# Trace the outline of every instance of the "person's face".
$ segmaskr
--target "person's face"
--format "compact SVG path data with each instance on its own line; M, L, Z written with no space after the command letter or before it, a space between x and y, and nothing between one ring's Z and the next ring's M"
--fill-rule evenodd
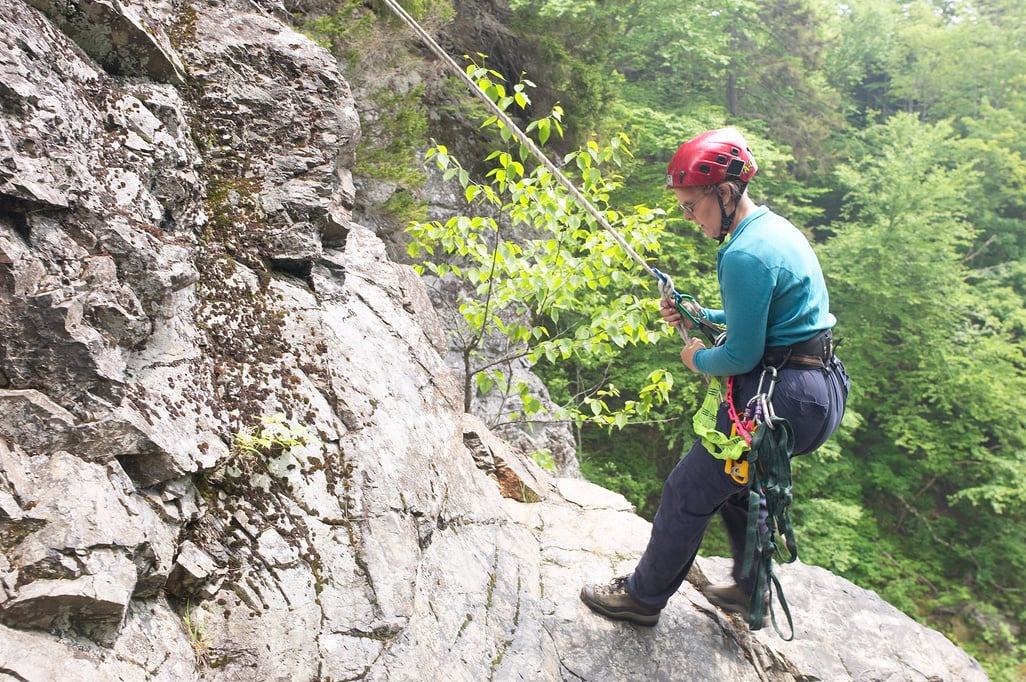
M715 198L716 188L710 187L690 187L686 188L674 188L673 190L684 213L685 218L697 224L705 235L711 238L716 238L720 237L721 221L721 215L719 205Z

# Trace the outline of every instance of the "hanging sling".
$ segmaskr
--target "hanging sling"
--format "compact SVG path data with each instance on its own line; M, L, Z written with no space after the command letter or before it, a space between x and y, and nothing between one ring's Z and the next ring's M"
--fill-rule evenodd
M791 641L794 637L793 621L779 581L773 571L773 560L778 551L776 537L780 535L789 556L781 559L784 564L797 560L797 548L790 519L791 492L792 484L790 460L794 445L794 432L786 419L772 416L752 434L751 450L748 454L751 479L745 559L743 573L749 572L757 547L761 553L750 604L749 626L754 631L762 628L767 609L769 610L774 628L784 641ZM774 588L791 632L786 637L779 627L772 606ZM765 496L768 514L766 537L760 539L758 521L761 496Z

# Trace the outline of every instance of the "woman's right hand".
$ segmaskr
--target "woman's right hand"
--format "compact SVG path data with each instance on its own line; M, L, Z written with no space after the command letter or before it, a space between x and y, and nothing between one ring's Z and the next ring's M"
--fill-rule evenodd
M664 298L660 300L660 313L666 323L675 328L676 328L683 322L685 329L690 329L694 328L694 324L676 308L675 304L670 300ZM688 311L697 318L701 315L701 309L696 303L686 300L683 304Z

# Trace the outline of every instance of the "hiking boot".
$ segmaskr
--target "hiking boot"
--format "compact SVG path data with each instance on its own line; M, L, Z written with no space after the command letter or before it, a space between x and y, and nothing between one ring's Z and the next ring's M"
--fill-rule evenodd
M580 594L581 600L592 610L611 619L628 621L642 626L655 626L660 618L660 610L647 607L636 601L627 591L627 582L630 576L620 576L612 580L609 584L597 585L590 584L583 587Z
M735 584L717 586L709 585L702 589L703 595L714 605L728 612L738 614L747 622L749 621L751 595L740 586Z

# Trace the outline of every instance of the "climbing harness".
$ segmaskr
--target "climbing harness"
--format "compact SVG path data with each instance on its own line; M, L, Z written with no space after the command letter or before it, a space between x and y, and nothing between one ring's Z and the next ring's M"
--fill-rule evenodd
M683 305L686 296L676 292L669 277L650 266L623 238L610 224L602 214L516 124L484 91L395 0L381 0L387 7L424 41L428 48L460 78L502 124L546 169L571 195L575 200L599 225L609 233L621 248L649 274L659 280L663 296L675 304L678 311L685 315L713 342L721 331L703 318L695 318ZM687 342L688 333L683 323L676 328L681 336Z

